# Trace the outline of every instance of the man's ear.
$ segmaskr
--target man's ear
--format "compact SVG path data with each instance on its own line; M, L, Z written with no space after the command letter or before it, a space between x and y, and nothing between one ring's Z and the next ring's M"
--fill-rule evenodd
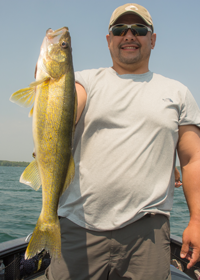
M151 49L154 49L156 41L156 33L153 33L151 37Z
M110 43L111 37L110 39L110 34L108 34L107 33L106 38L108 45L108 49L110 49Z

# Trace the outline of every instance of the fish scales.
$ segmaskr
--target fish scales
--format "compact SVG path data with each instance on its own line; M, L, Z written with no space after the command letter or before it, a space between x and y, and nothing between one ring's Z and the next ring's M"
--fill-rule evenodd
M36 158L25 170L21 176L20 181L32 187L37 191L42 184L42 208L41 213L26 251L26 258L30 258L43 249L49 251L50 255L56 258L61 256L61 241L59 220L57 214L58 202L61 195L67 188L74 176L74 163L72 155L72 143L75 126L77 101L75 87L71 50L71 43L68 28L64 27L55 31L48 30L42 44L39 58L37 64L37 69L36 82L31 83L30 88L23 89L18 91L11 96L10 100L18 104L26 107L31 106L34 102L34 108L30 114L33 112L33 137L35 146Z

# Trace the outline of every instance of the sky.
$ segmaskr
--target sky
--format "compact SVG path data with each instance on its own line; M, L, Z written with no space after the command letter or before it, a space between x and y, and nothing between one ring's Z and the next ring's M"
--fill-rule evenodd
M29 109L20 107L9 101L10 96L16 91L27 86L34 81L34 70L39 54L41 44L48 28L55 30L64 26L69 27L72 43L74 71L87 69L113 66L106 40L106 36L111 15L115 8L128 2L121 0L64 0L0 0L0 23L1 27L0 52L0 154L0 160L23 161L31 161L33 148L32 127L32 119L28 117ZM157 39L155 48L151 54L149 69L154 72L179 81L186 85L192 93L198 105L200 106L199 84L200 80L200 31L199 22L200 0L141 0L137 2L147 8L152 16Z

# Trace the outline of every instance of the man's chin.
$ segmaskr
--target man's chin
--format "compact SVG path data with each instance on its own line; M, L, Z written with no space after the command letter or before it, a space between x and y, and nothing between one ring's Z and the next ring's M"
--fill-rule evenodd
M138 63L140 61L140 57L136 56L138 57L123 57L125 56L121 57L123 56L119 57L119 61L124 64L131 64Z

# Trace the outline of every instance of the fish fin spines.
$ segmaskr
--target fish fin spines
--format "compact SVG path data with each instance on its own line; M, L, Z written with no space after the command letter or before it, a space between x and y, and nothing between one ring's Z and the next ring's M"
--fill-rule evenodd
M61 240L60 227L59 218L57 217L55 222L53 223L44 223L44 222L41 215L40 215L30 241L27 247L25 254L25 259L29 259L31 258L40 252L44 249L50 253L51 257L58 258L62 257L61 256Z
M42 84L43 83L48 82L50 79L50 77L46 77L40 80L37 80L31 83L30 86L31 87L35 87Z
M35 87L28 87L19 90L12 94L9 100L14 103L18 104L18 105L26 108L31 106L34 102L35 98Z
M64 187L63 188L62 193L64 193L64 192L68 187L73 180L74 179L75 171L75 166L73 156L71 155L69 163L67 175L65 181Z
M40 188L41 184L40 176L38 166L37 161L35 158L26 168L22 174L19 181L24 184L28 185L33 188L33 189L37 191Z
M34 105L31 110L32 111L30 111L28 116L31 117L33 116Z
M12 94L9 100L14 103L18 104L18 105L26 108L31 106L34 102L35 100L36 86L37 86L43 83L48 83L50 79L50 77L46 77L42 79L31 83L29 87L21 89L17 91Z

